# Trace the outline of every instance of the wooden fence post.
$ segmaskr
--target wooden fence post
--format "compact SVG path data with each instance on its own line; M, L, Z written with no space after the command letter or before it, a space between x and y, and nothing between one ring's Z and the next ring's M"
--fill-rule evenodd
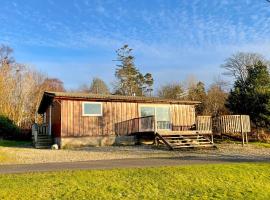
M241 128L242 142L242 146L244 146L245 140L245 136L243 132L242 123L242 118L240 114L240 124Z

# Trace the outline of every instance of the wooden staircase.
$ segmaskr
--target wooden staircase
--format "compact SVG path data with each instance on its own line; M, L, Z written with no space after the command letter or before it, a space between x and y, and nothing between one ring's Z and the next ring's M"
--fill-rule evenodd
M38 134L37 137L36 143L35 141L34 144L35 148L42 149L46 149L50 148L53 143L52 137L49 135Z
M156 133L155 141L158 146L162 145L167 147L168 149L172 150L186 148L198 148L205 147L203 148L215 147L215 145L206 137L202 135L196 134L198 135L191 134L193 135L187 135L175 134L175 133L171 135L170 134L162 135L158 133Z

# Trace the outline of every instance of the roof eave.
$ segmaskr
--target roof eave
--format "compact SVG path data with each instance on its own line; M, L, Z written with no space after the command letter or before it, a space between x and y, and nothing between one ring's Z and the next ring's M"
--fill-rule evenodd
M46 110L47 108L52 102L55 97L55 94L47 92L44 92L44 93L40 102L38 110L38 114L43 114Z

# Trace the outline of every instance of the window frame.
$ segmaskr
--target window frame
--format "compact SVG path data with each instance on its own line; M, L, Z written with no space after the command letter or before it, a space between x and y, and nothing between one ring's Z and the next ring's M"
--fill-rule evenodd
M85 117L89 116L96 117L94 116L99 117L103 116L103 106L102 102L82 102L82 116L86 116ZM101 106L100 113L101 114L86 114L85 111L85 104L99 104Z

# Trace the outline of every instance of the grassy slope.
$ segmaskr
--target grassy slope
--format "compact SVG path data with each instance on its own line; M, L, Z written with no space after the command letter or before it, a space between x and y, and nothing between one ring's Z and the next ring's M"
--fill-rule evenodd
M137 169L94 170L90 171L71 171L23 174L11 175L0 175L0 199L270 199L270 164L218 164L214 165L198 165L190 166L168 167Z

